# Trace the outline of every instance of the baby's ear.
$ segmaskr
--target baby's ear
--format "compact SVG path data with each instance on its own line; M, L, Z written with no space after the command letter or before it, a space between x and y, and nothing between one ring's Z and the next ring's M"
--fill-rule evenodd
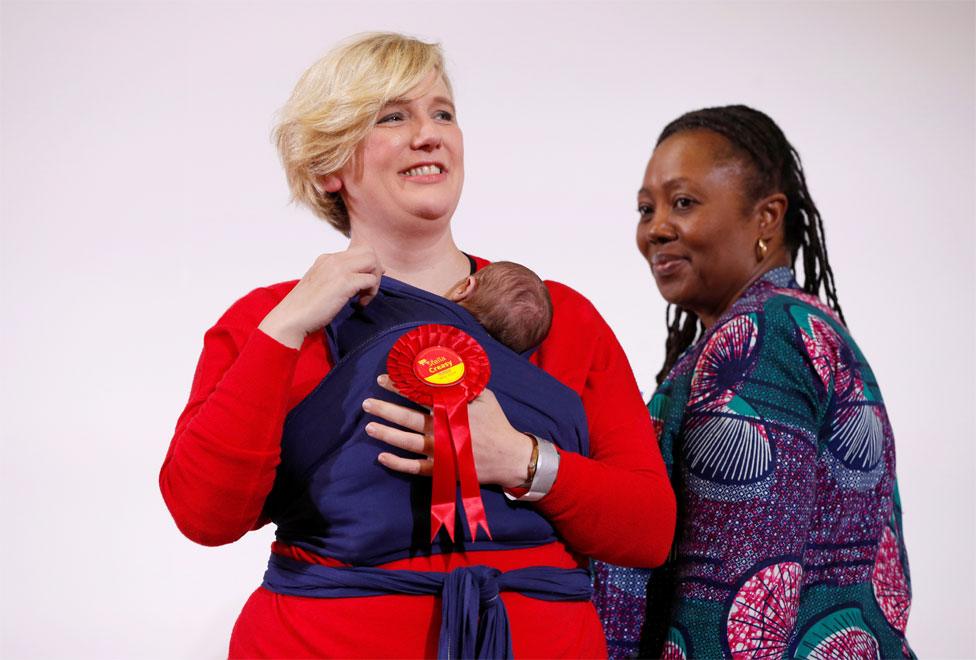
M477 288L478 282L477 278L473 276L469 276L459 282L452 290L450 299L455 302L460 302L472 295Z

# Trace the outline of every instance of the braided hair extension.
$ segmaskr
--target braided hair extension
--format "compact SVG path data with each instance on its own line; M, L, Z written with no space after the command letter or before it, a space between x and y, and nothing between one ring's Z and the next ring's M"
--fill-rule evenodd
M786 195L788 204L784 219L784 234L794 265L801 251L804 277L802 291L819 297L822 287L829 306L846 323L837 295L833 272L829 262L821 216L808 191L800 157L776 123L764 113L742 104L702 109L684 114L667 125L658 138L656 147L673 134L695 130L710 130L725 137L740 157L751 166L747 194L753 201L778 191ZM679 357L696 339L703 330L696 314L679 306L669 305L666 315L668 331L665 362L657 377L658 385L664 380Z
M697 338L701 329L699 319L695 313L676 305L668 304L666 311L666 324L668 328L668 335L666 341L666 358L663 366L656 376L656 381L658 385L662 383L679 357Z

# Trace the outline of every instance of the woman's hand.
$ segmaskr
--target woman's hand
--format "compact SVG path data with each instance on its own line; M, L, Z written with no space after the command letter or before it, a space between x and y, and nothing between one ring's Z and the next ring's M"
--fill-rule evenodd
M369 246L352 247L340 253L320 255L293 289L261 322L259 329L283 344L296 349L300 348L306 336L321 329L330 322L344 305L353 297L358 297L360 305L367 305L377 294L383 269L376 254Z
M492 392L486 389L469 404L468 410L474 458L479 481L483 484L497 484L507 488L515 488L525 483L533 444L531 438L512 427ZM379 463L390 469L409 474L430 475L433 467L433 428L431 415L387 401L371 398L362 402L365 411L386 421L409 430L404 430L372 421L366 425L366 434L389 444L427 457L423 459L409 459L385 452L378 456ZM378 383L386 390L399 394L386 374L378 377Z

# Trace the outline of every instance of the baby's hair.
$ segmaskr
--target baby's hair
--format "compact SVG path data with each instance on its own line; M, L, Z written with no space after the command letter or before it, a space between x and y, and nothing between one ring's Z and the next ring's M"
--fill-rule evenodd
M478 283L477 288L462 303L495 338L516 352L521 353L539 345L546 337L552 322L553 308L548 290L540 278L531 270L519 264L504 261L493 263L475 273Z

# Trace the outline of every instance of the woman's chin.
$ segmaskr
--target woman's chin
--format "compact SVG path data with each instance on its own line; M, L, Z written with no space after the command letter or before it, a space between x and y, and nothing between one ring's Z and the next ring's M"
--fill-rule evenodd
M682 294L682 290L681 283L672 278L663 278L656 275L654 277L657 288L662 298L669 304L680 305L685 298Z
M377 223L384 226L387 230L410 233L416 231L425 232L450 224L453 209L430 207L416 207L407 209L401 209L398 213L388 215Z
M448 205L435 205L423 206L413 209L411 215L420 220L427 222L449 222L453 214L456 205Z

